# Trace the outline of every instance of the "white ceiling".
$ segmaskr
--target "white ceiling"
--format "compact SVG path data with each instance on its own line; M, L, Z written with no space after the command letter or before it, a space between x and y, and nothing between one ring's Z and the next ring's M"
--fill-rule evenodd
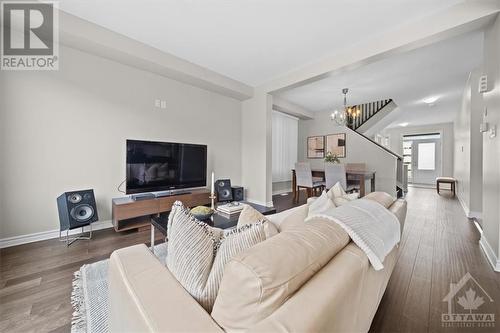
M133 0L60 0L60 8L67 12L214 71L253 86L260 84L304 65L336 53L341 49L434 13L462 1L458 0L251 0Z
M482 59L483 32L476 31L401 54L337 75L280 93L279 96L312 111L329 111L342 106L343 100L341 89L347 86L350 90L348 96L348 104L355 104L384 99L392 98L399 107L390 115L392 123L389 127L397 126L402 123L406 123L410 126L440 123L453 121L460 107L463 90L470 71L480 66ZM431 108L421 100L432 96L439 96L438 101Z

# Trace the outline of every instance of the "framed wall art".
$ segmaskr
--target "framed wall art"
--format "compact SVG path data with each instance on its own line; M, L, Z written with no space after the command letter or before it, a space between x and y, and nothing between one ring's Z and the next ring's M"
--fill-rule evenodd
M326 145L325 152L327 153L329 152L335 155L340 158L345 158L346 156L346 134L344 133L337 133L335 134L330 134L326 136Z
M325 150L325 140L324 136L313 136L307 138L307 158L311 159L320 158L324 158Z

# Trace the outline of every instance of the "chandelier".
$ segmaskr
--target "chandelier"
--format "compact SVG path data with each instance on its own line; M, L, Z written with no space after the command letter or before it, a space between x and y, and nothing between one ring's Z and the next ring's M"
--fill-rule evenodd
M352 124L356 118L360 117L361 113L361 109L358 107L347 107L347 98L348 88L343 88L342 92L344 96L343 111L335 110L331 115L331 120L336 122L339 126L347 126Z

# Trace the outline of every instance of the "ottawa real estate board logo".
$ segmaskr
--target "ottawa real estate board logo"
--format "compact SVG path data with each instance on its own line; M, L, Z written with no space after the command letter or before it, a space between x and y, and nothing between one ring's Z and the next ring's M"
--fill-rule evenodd
M35 1L1 1L0 11L2 24L1 25L1 31L0 70L57 70L59 61L59 38L57 2L53 1L33 2Z
M496 309L494 301L486 291L468 271L457 283L450 283L450 289L448 294L444 297L443 302L446 302L448 310L446 313L442 313L441 318L442 327L469 328L490 328L495 327L495 315Z

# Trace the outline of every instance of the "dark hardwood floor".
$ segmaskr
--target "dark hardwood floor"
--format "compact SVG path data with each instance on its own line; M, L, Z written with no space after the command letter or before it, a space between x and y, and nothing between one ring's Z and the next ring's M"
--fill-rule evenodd
M445 195L447 191L443 191L440 197L434 189L411 188L407 196L408 211L400 247L399 257L388 285L372 325L370 332L500 332L500 322L493 328L451 327L442 327L441 315L447 312L447 304L443 300L450 290L450 283L457 283L468 271L493 299L497 303L485 304L481 309L486 313L495 312L496 319L500 314L500 273L494 272L479 244L480 234L472 221L466 218L458 200Z
M408 215L401 244L400 256L372 326L371 332L455 332L454 328L441 328L441 314L447 309L442 299L448 292L450 282L457 282L466 272L470 272L495 301L500 302L500 273L493 272L478 244L479 235L473 224L465 217L457 200L437 195L434 190L413 188L408 195ZM70 302L71 284L74 272L82 265L107 258L116 249L139 243L149 243L149 231L117 233L110 229L95 232L93 241L79 241L68 248L56 239L13 247L0 250L0 332L69 332L72 309ZM278 212L293 206L291 194L285 196L277 195L273 199ZM489 329L476 329L472 332L487 332ZM305 203L305 196L301 195L301 203ZM463 332L472 330L463 328Z

